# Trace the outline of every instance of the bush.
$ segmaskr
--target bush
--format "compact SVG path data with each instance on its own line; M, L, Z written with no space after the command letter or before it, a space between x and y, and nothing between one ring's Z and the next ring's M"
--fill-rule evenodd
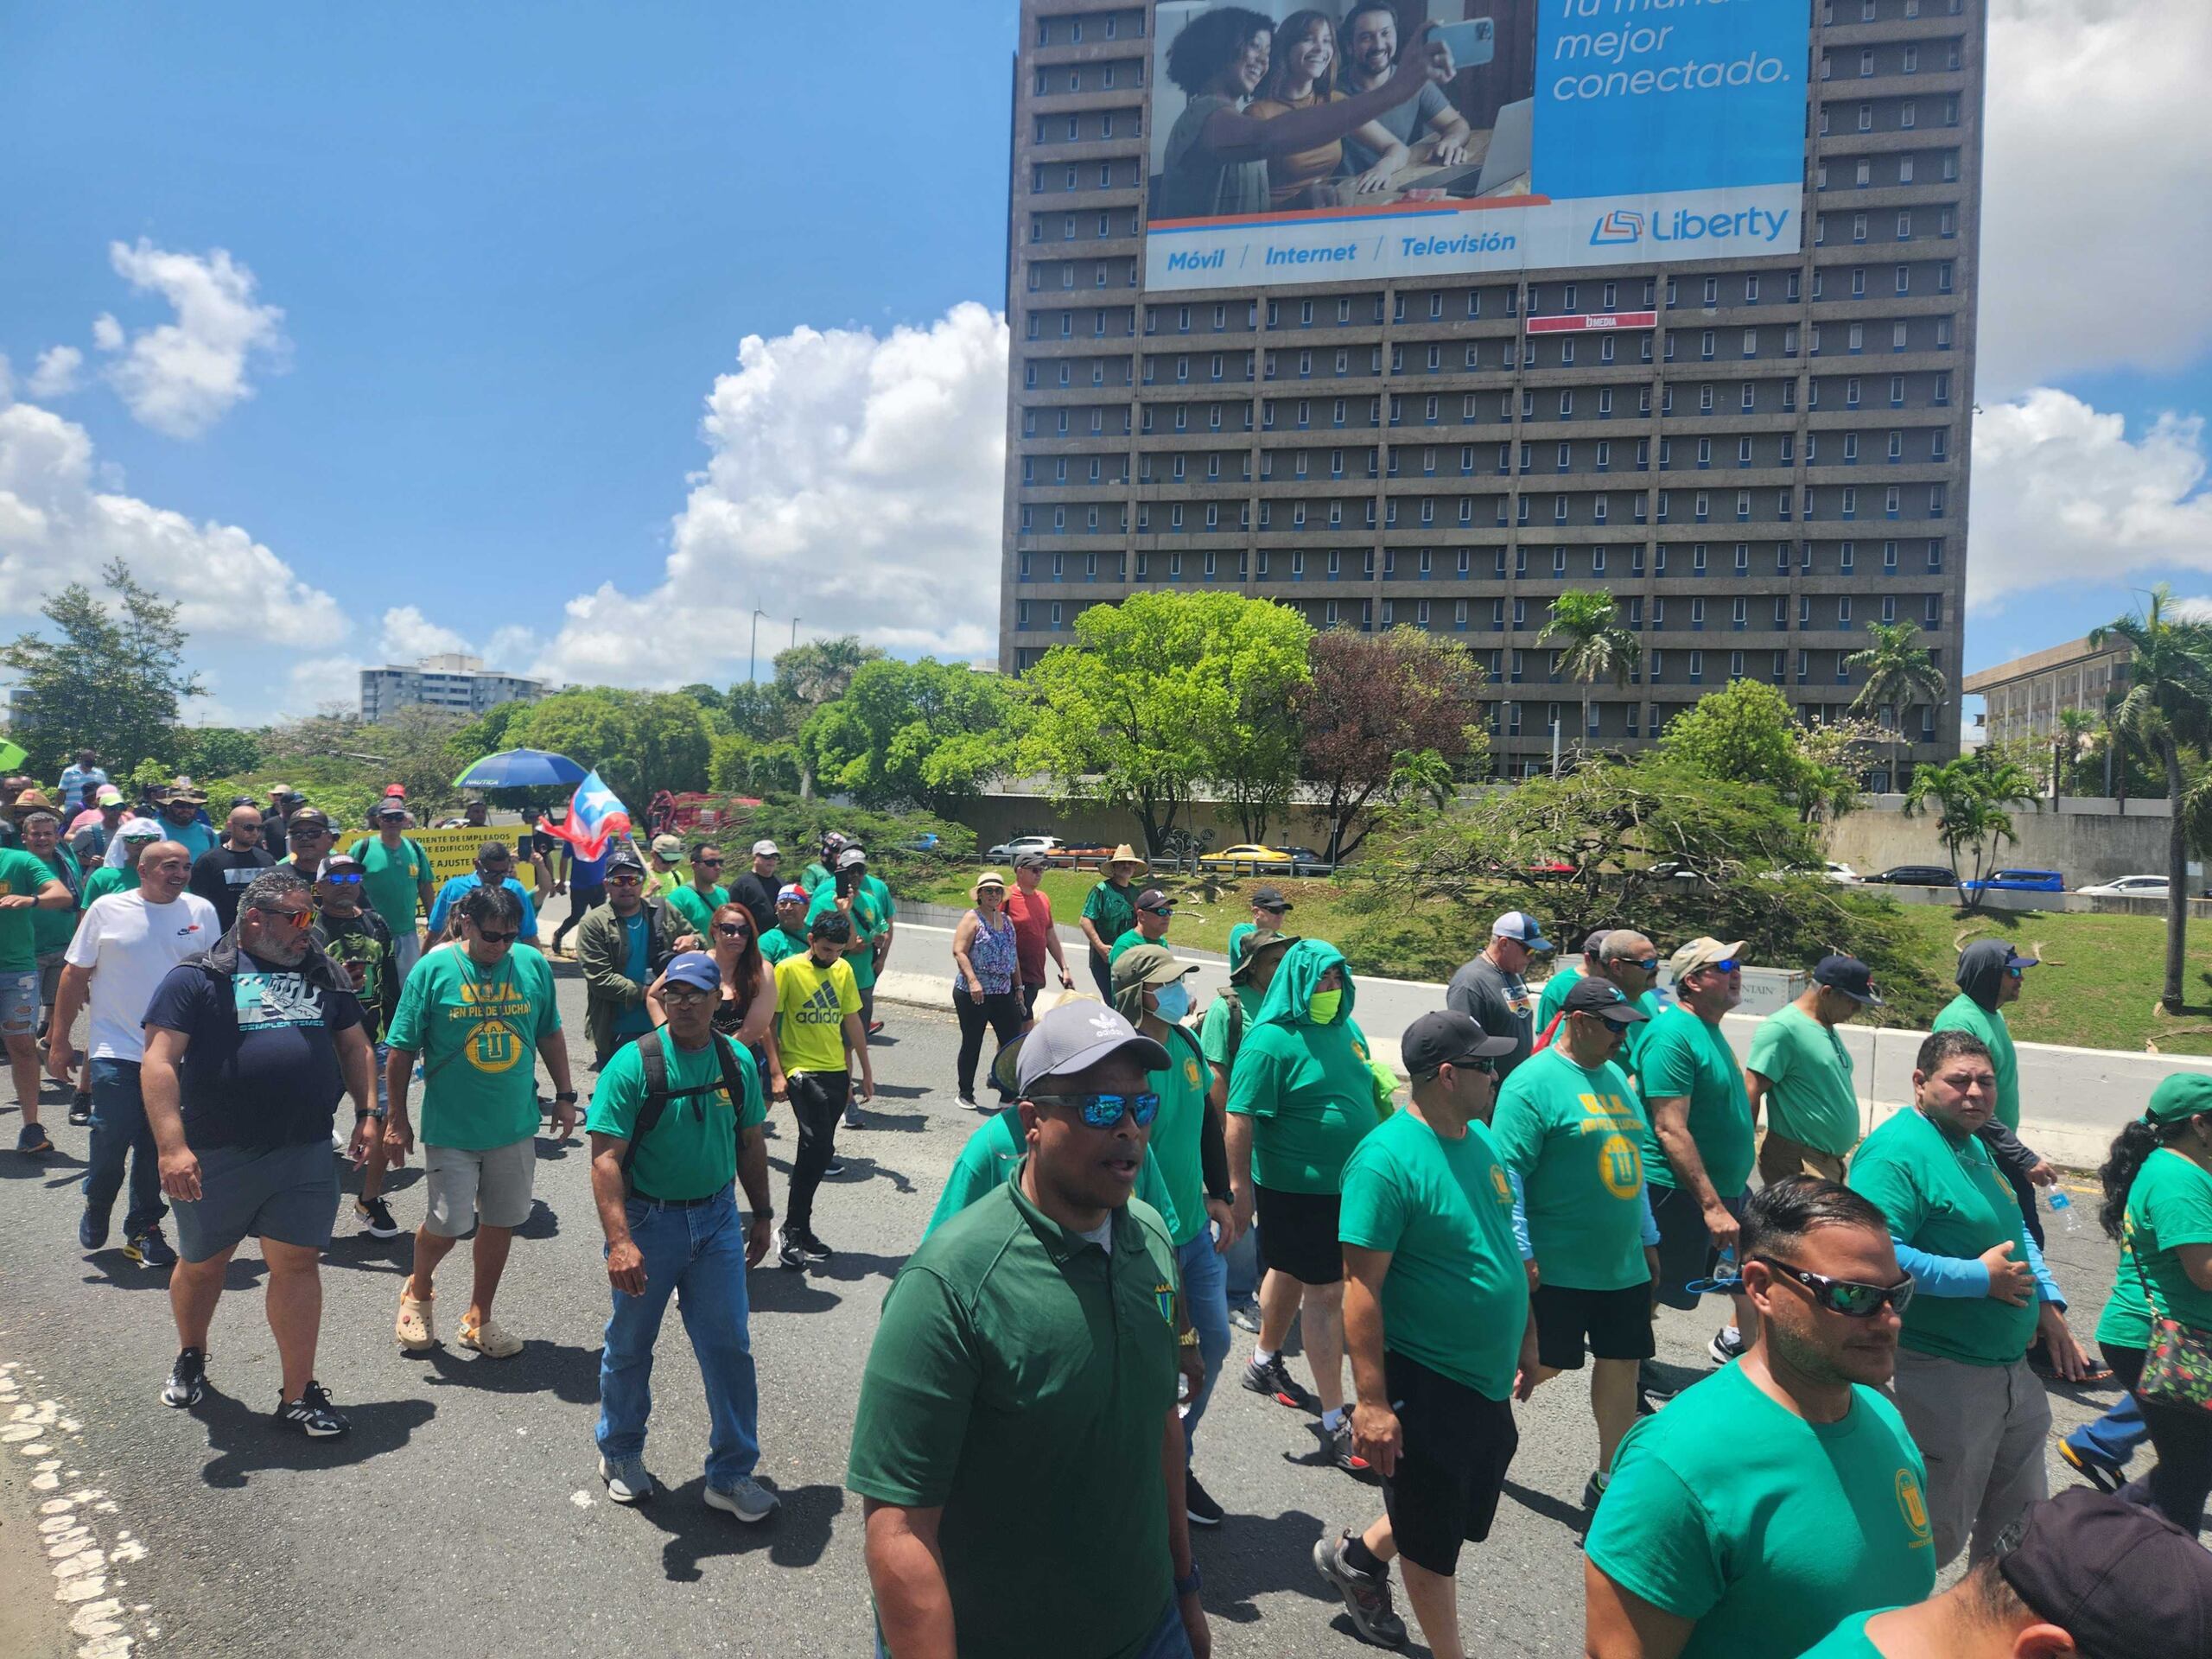
M894 885L899 873L921 879L975 855L976 838L973 830L925 813L892 813L802 801L790 795L767 797L760 806L735 815L716 841L731 861L725 868L733 873L745 868L744 855L754 840L773 839L784 851L785 868L794 876L817 855L822 836L835 830L867 849L871 872ZM915 843L933 834L938 842L932 850L917 850ZM702 833L690 837L694 843L709 839Z

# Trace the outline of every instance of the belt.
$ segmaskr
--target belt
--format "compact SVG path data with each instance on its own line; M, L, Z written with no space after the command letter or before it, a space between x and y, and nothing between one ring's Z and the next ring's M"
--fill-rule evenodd
M631 1194L632 1200L664 1207L689 1209L706 1205L719 1200L728 1189L725 1188L704 1196L689 1198L664 1198L657 1197L639 1189L633 1188Z

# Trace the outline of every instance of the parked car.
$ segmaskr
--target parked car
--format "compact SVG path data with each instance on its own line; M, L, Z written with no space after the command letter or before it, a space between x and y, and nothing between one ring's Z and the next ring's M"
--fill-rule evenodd
M2025 868L1998 869L1988 880L1963 883L1963 891L1974 892L1992 890L2063 893L2066 889L2063 874L2057 871Z
M2080 894L2094 896L2146 898L2165 899L2170 894L2169 878L2165 875L2133 874L2116 879L2107 883L2083 887L2074 890Z
M1863 877L1866 883L1933 887L1950 887L1955 885L1955 873L1948 867L1926 864L1903 864Z
M1848 864L1834 861L1827 861L1825 864L1825 874L1827 880L1840 884L1859 884L1863 880Z
M1042 853L1049 858L1064 855L1066 845L1059 837L1048 835L1030 835L1014 837L988 849L984 856L991 861L1008 861L1025 853Z
M1320 873L1329 868L1325 857L1316 849L1299 845L1275 846L1272 850L1287 856L1293 861L1294 876Z
M1243 869L1256 866L1278 867L1286 871L1294 861L1287 851L1252 843L1240 843L1202 855L1198 861L1202 867Z

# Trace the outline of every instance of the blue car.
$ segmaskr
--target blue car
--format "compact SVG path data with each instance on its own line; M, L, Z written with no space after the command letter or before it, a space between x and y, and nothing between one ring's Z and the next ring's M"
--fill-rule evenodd
M1990 890L2061 893L2068 890L2063 873L2049 870L2022 868L2006 868L1996 871L1987 880L1965 883L1963 890L1970 892Z

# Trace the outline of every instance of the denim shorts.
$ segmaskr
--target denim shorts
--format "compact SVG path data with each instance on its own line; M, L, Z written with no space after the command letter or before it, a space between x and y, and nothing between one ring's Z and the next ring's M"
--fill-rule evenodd
M40 1004L40 975L35 968L26 971L0 974L0 1036L34 1035L36 1030Z
M223 1253L250 1236L320 1250L330 1243L340 1198L338 1171L327 1135L307 1143L276 1148L217 1147L198 1151L202 1198L175 1201L179 1250L187 1262L200 1262Z

